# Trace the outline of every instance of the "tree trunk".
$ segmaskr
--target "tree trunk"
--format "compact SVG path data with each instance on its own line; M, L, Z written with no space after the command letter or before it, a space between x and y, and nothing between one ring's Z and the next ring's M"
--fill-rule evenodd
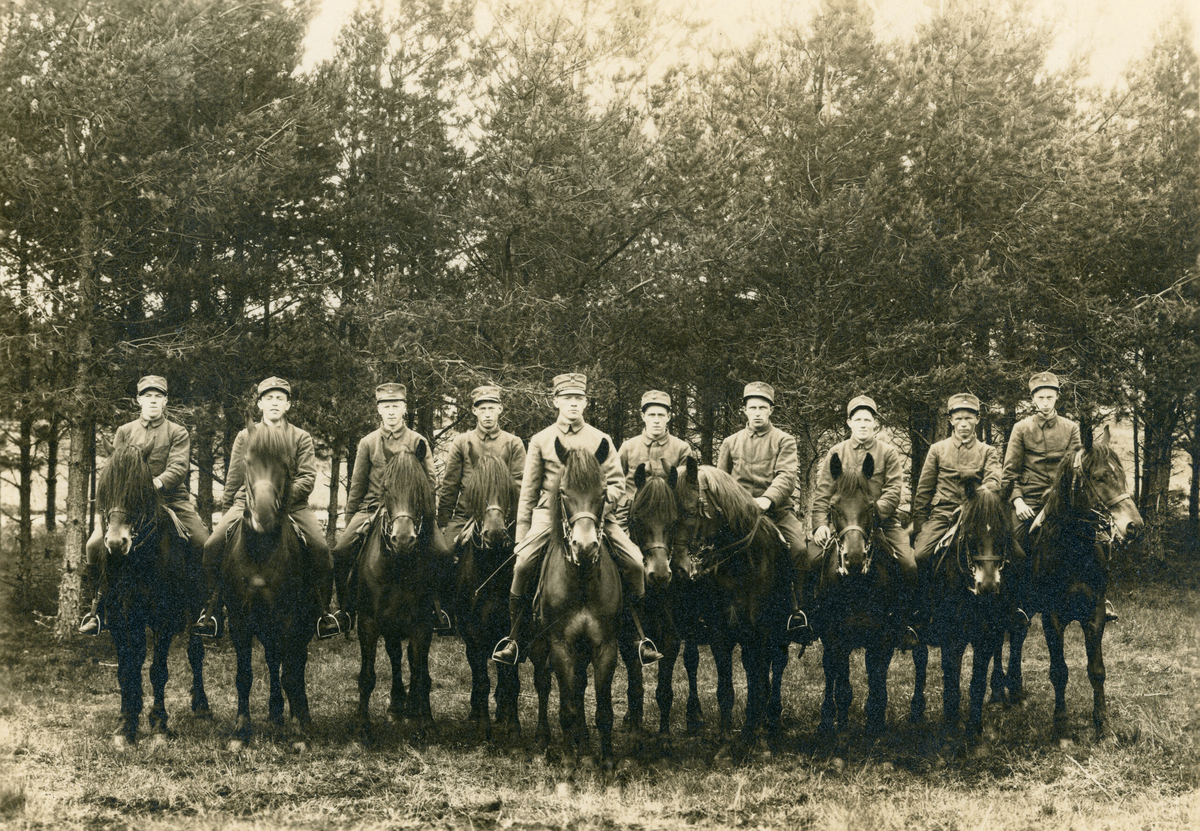
M339 484L341 464L341 451L335 448L331 454L329 480L328 516L325 533L327 543L332 547L336 539L339 513Z
M50 413L47 441L47 455L45 489L46 494L45 511L45 528L48 533L54 533L57 529L57 491L61 421L56 411Z
M71 420L66 531L62 563L55 634L61 640L68 638L74 631L80 607L82 570L88 515L89 450L92 445L94 426L90 398L92 338L92 320L96 293L93 252L95 231L92 210L88 199L83 199L77 252L78 260L78 309L75 323L74 414Z
M207 413L202 413L197 425L196 440L193 445L198 469L197 508L200 515L207 525L212 525L214 511L213 488L214 477L213 428Z
M29 587L32 581L32 493L33 459L32 449L33 441L33 420L27 407L22 407L25 411L20 420L18 444L19 450L19 480L18 484L19 504L18 527L18 555L15 577L16 589L20 591Z
M911 449L911 460L909 490L910 498L916 491L921 470L932 443L937 437L937 409L915 401L911 406L908 429Z
M1165 547L1166 531L1170 516L1169 494L1172 438L1170 429L1163 429L1151 419L1145 418L1144 424L1142 512L1146 530L1147 555L1160 562L1165 559Z
M1189 446L1191 465L1188 506L1188 520L1194 527L1200 520L1200 395L1196 395L1195 409Z

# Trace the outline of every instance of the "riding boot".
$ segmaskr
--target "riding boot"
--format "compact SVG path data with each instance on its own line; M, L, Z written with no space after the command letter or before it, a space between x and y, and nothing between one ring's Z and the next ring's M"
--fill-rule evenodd
M522 658L518 644L522 636L522 631L526 617L532 614L531 603L525 596L510 594L509 607L511 622L510 634L498 643L492 656L492 660L497 663L516 666Z
M663 657L654 644L645 634L641 622L641 613L644 609L644 596L630 598L629 612L638 637L639 658L643 666L655 663Z
M346 612L336 607L331 608L333 587L331 583L318 585L318 600L321 611L316 626L316 637L320 640L331 638L341 634L348 634L351 624L351 620Z
M102 593L98 590L94 598L89 611L83 618L78 628L78 632L83 635L98 636L100 632L108 628L101 609L102 599Z

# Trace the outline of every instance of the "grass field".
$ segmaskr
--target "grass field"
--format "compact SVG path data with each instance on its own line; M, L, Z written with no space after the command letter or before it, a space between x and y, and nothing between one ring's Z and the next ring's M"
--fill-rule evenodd
M33 610L54 610L53 556L42 565L42 582L17 597L5 587L0 615L0 825L16 828L142 829L275 828L641 828L976 829L1200 829L1200 562L1193 539L1179 539L1179 560L1169 569L1124 568L1113 593L1123 618L1105 637L1109 703L1115 738L1099 744L1091 740L1091 693L1084 670L1083 640L1077 626L1068 632L1069 700L1074 736L1061 742L1050 739L1052 699L1045 645L1037 621L1027 644L1025 673L1031 696L1026 706L984 712L990 742L977 754L948 751L940 736L941 679L936 650L930 662L929 722L917 727L906 722L913 670L908 655L897 656L889 681L888 733L873 745L861 733L865 678L857 656L855 724L844 766L832 762L815 731L823 683L818 646L788 666L784 695L785 730L774 762L729 768L713 766L714 737L684 735L682 666L677 673L676 737L671 750L637 755L634 735L619 732L616 750L630 761L610 779L586 773L564 783L556 767L523 746L491 749L474 742L467 726L469 675L458 639L437 638L433 655L435 735L417 744L384 721L386 687L372 700L380 739L370 751L350 744L348 727L357 697L358 646L356 640L313 643L308 676L314 719L310 751L299 755L265 723L265 667L257 650L253 709L259 731L249 749L237 755L226 750L235 710L234 654L227 639L209 649L205 678L216 719L198 723L188 714L188 674L181 644L172 653L168 703L174 735L167 746L115 750L110 739L119 707L113 647L107 635L58 644L34 620ZM715 720L715 676L704 651L700 692L710 724ZM536 707L528 664L523 666L522 726L531 737ZM617 670L618 718L624 713L624 673ZM647 723L658 723L648 676ZM558 741L555 696L550 713Z

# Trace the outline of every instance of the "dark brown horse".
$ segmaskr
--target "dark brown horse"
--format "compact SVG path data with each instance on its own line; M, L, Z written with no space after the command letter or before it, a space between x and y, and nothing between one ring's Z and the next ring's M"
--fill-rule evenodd
M675 623L678 581L672 580L672 559L678 513L674 491L679 472L662 461L658 472L641 463L634 473L635 491L629 510L629 535L643 554L646 573L646 591L643 626L646 634L657 646L663 657L657 663L657 679L656 698L659 711L659 736L666 736L670 731L670 714L673 703L672 677L681 644ZM620 631L619 648L628 676L627 693L628 708L625 724L640 734L644 713L644 681L635 628L626 614Z
M269 680L268 718L273 724L283 726L283 699L286 692L296 748L303 749L307 743L306 731L311 721L305 679L309 643L314 635L313 619L318 615L317 597L312 587L311 561L287 512L292 484L289 463L289 449L280 431L250 424L245 454L246 507L243 516L232 525L221 570L221 583L228 613L229 629L237 660L238 715L229 749L240 750L252 734L249 699L252 683L252 645L255 638L263 645Z
M982 712L987 683L987 671L1015 611L1014 581L1006 578L1015 559L1010 513L1004 500L992 490L978 487L982 477L976 474L964 480L965 499L952 537L935 551L931 563L932 622L925 639L929 644L940 647L943 678L943 721L947 732L957 727L960 712L962 661L967 644L973 649L967 734L972 740L982 733ZM914 715L923 710L925 678L928 648L923 644L913 649L916 676Z
M472 676L469 719L490 739L491 725L488 700L491 684L488 666L493 645L509 631L508 599L513 573L514 531L519 490L507 465L489 454L477 459L471 455L472 470L463 483L461 502L469 519L459 543L459 559L456 582L456 606L459 618L459 626ZM495 692L497 728L510 735L519 735L518 701L520 682L517 666L498 664Z
M121 720L113 740L119 747L135 742L143 704L142 671L147 651L146 629L154 634L153 657L149 674L155 700L147 718L153 740L160 741L167 735L165 687L168 677L167 657L173 636L183 633L188 641L187 653L192 672L191 708L196 718L211 718L203 681L204 648L199 636L192 633L190 626L203 604L204 579L191 545L174 530L172 520L160 503L150 470L137 447L126 446L113 453L97 482L96 497L104 532L101 560L102 585L106 586L108 624L117 651L117 676L121 694Z
M534 679L539 701L537 740L541 747L549 746L550 732L547 710L552 670L559 687L560 723L564 739L564 769L571 771L582 754L585 764L591 757L584 707L588 662L592 664L596 707L596 727L600 735L601 765L608 770L614 765L612 735L613 718L612 683L617 657L617 636L622 608L622 593L619 573L603 539L605 500L605 482L600 465L613 450L605 438L593 454L578 448L568 451L555 439L555 451L563 466L560 477L549 492L550 531L535 608L535 621L540 632L533 642Z
M360 741L370 740L369 702L376 683L375 665L378 641L382 636L390 663L392 681L388 716L391 721L409 720L419 737L433 725L430 701L431 680L428 659L432 637L436 570L432 535L436 518L434 487L423 465L429 447L422 440L414 452L398 452L389 459L383 472L382 503L362 547L357 566L353 592L358 619L357 625L360 648L359 699L354 732ZM402 676L405 639L408 643L409 685L406 691Z
M878 736L886 725L887 675L894 652L901 640L899 592L901 577L896 562L877 536L875 503L883 487L873 479L874 459L867 453L861 470L843 470L840 457L834 453L829 463L834 482L829 509L835 538L826 553L820 571L814 626L822 641L825 690L819 729L828 733L847 730L849 710L853 697L849 668L850 655L855 649L864 648L869 691L865 705L867 733Z
M1107 425L1094 442L1089 432L1079 452L1062 460L1042 513L1043 521L1030 533L1031 612L1040 612L1050 658L1050 678L1055 690L1054 729L1057 736L1065 733L1068 721L1065 698L1068 670L1064 655L1064 631L1071 622L1079 622L1084 634L1088 676L1093 690L1093 722L1097 739L1104 736L1108 729L1102 642L1106 623L1105 604L1112 547L1136 537L1144 523L1126 486L1126 477L1120 458L1111 446ZM1025 629L1016 626L1010 633L1010 659L1004 685L1010 698L1022 697L1020 658Z
M704 614L708 623L711 649L718 674L717 698L720 711L720 747L716 758L721 762L744 752L756 760L772 756L767 734L777 738L781 728L781 684L787 661L786 619L790 609L786 544L773 522L763 514L754 501L730 475L712 466L698 466L690 458L675 490L680 513L679 534L688 548L690 578L703 597L691 606L691 615ZM738 747L732 746L732 715L734 703L732 652L739 645L747 686L745 720ZM701 717L689 699L689 724Z

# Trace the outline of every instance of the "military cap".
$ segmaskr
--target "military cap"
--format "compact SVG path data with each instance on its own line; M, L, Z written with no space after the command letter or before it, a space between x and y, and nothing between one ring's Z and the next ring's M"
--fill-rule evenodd
M952 414L957 410L968 410L978 414L980 411L980 404L979 400L975 395L968 393L954 394L949 398L947 408L948 414Z
M669 410L672 410L671 396L665 392L658 390L649 390L642 395L641 402L641 410L644 412L647 407L653 405L657 405L662 406Z
M743 402L752 397L762 398L768 401L772 406L774 405L775 391L771 385L764 382L752 382L745 385L743 393Z
M847 418L851 418L856 410L864 408L869 409L874 415L878 416L878 409L876 403L871 397L865 395L861 395L852 399L847 406Z
M472 407L487 402L501 403L501 390L499 386L490 384L476 387L471 394Z
M587 391L587 380L586 375L579 373L565 373L554 377L552 384L553 390L555 396L571 393L577 394L586 395Z
M164 377L155 375L148 375L143 377L138 381L137 388L137 393L139 396L148 390L157 390L166 396L168 392L167 380Z
M289 382L281 377L273 376L262 381L258 386L258 397L260 398L266 393L273 390L283 391L290 399L292 391Z
M377 402L392 401L406 401L406 388L403 384L392 382L388 382L378 385L375 389L375 397Z
M1042 372L1033 375L1029 382L1029 388L1031 394L1042 388L1052 388L1058 391L1060 387L1058 378L1055 374L1048 372Z

